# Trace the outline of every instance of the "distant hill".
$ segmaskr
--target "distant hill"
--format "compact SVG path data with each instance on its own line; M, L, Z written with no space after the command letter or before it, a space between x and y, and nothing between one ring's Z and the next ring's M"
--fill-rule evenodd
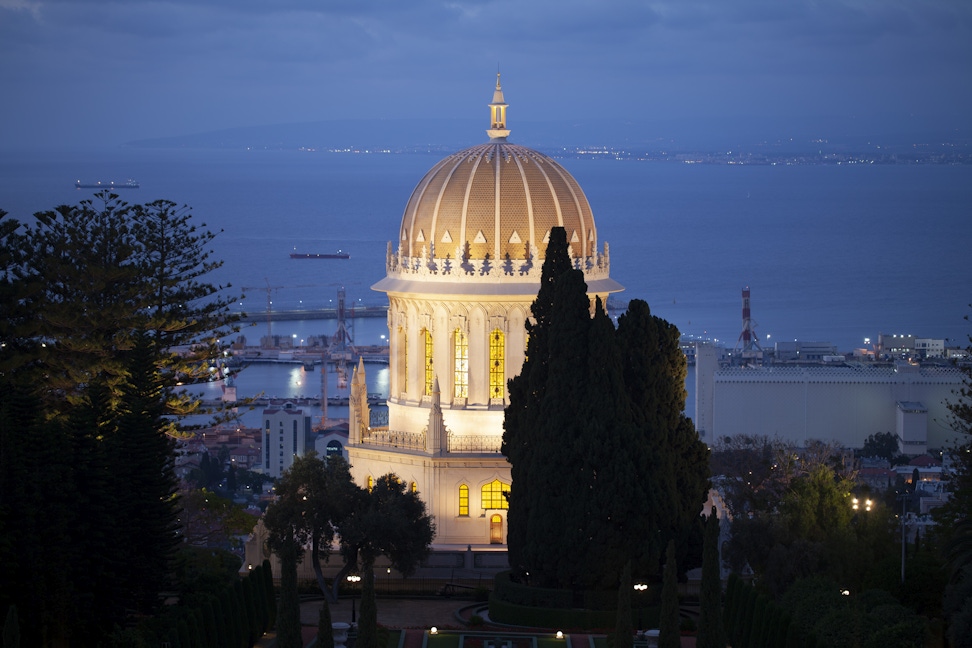
M561 148L593 146L617 147L632 151L720 151L728 148L769 151L779 153L829 150L833 151L864 150L884 147L905 148L915 145L947 142L964 147L970 146L969 133L919 133L877 128L872 124L860 129L853 123L823 118L795 125L763 119L725 118L721 123L680 121L582 120L573 121L515 122L509 141L549 152ZM298 149L335 150L345 149L448 152L487 141L482 120L439 119L403 120L340 120L234 128L179 136L131 141L128 146L146 148L200 148L293 150Z

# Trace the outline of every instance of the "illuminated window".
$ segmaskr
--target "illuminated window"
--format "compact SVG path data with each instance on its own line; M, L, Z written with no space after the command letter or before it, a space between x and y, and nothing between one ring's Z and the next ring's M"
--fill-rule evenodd
M410 485L410 491L413 493L418 493L418 490L417 483L413 481Z
M454 398L468 398L468 344L467 339L462 330L457 328L454 337Z
M374 485L374 481L373 477L369 475L367 478L367 491L370 492L372 491Z
M503 494L510 492L510 485L502 482L496 479L482 487L482 509L508 509L508 502L507 497Z
M469 513L469 490L467 485L464 484L459 486L459 516L468 517Z
M505 397L505 363L504 359L505 337L501 330L495 329L490 335L490 345L489 349L490 357L489 382L490 388L490 398L495 399L501 399Z
M425 386L425 395L432 395L433 391L434 381L433 350L433 340L430 332L427 328L424 332L425 348L425 358L424 362L425 370L424 380Z

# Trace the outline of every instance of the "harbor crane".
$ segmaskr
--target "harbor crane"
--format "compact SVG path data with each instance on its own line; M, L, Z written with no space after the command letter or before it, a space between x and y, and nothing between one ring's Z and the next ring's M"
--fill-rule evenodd
M267 347L273 346L272 337L272 291L279 290L285 288L285 286L271 286L268 279L265 279L266 287L254 287L242 286L244 293L249 290L266 290L266 298L267 302L266 311L266 321L267 325L266 342Z

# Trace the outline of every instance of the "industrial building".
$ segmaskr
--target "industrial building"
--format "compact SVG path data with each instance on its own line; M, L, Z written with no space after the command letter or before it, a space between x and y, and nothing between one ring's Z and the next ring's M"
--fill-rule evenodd
M893 364L779 365L720 367L716 347L700 343L696 350L696 400L695 425L702 439L712 446L718 438L741 435L778 437L804 448L808 440L838 441L843 447L860 448L869 435L880 432L893 432L898 436L900 452L909 455L921 455L929 449L949 446L956 435L950 428L947 404L963 381L963 373L954 367L925 365L902 361Z

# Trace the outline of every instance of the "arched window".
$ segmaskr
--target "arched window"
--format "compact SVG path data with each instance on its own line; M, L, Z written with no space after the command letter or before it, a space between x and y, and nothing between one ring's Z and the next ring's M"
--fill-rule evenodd
M510 485L499 480L498 478L484 485L481 492L482 498L482 507L484 510L493 509L508 509L508 502L507 497L503 494L510 492Z
M489 393L491 399L501 399L505 398L505 361L504 357L505 341L505 334L499 329L494 329L490 335L489 352L490 356L489 373Z
M466 336L462 330L457 328L454 335L454 398L459 399L468 397L468 342Z
M433 345L433 340L431 332L426 328L424 331L424 373L425 395L432 395L434 383Z
M467 485L464 484L459 486L459 516L465 517L469 517L469 490Z

